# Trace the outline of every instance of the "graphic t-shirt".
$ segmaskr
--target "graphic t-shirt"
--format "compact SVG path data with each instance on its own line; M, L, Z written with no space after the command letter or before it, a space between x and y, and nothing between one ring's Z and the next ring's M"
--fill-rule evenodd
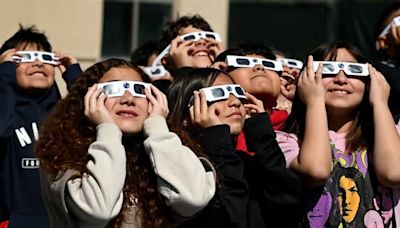
M308 190L306 195L307 215L307 219L309 227L383 227L400 227L400 188L393 189L384 187L379 184L376 179L373 168L368 161L371 160L371 155L366 148L360 148L355 151L346 151L345 146L345 134L339 134L333 131L329 131L329 137L331 142L332 160L332 168L331 175L325 185L320 187ZM299 143L296 135L277 131L277 140L284 154L288 167L293 160L299 154ZM400 128L396 125L398 133Z

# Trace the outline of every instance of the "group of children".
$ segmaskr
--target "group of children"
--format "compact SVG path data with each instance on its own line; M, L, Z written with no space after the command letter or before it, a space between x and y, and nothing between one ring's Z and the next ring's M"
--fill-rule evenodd
M397 89L399 83L397 34L400 29L395 20L400 14L400 5L395 5L385 15L381 28L387 32L377 36L377 48L390 54L390 61L373 64L355 46L347 42L334 42L321 45L311 52L303 64L261 44L248 43L225 49L219 36L201 16L184 16L169 24L156 48L152 46L135 52L130 62L120 59L108 59L97 63L82 72L75 57L53 51L45 36L34 28L22 28L0 48L0 92L4 98L0 128L1 163L0 210L1 227L309 227L397 227L400 222L399 192L400 176L400 142L396 98L400 93ZM57 68L61 70L69 91L65 98L61 99L53 77ZM141 52L153 57L151 61L140 59Z

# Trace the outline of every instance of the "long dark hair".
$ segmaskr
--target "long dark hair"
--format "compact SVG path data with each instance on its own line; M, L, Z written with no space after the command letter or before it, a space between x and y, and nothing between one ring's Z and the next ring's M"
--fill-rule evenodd
M183 144L190 148L198 157L208 158L208 156L200 144L201 130L200 128L191 122L189 109L188 105L193 94L193 92L212 85L218 76L221 73L230 77L228 74L220 70L212 68L200 68L184 67L178 69L175 73L174 78L168 90L168 101L170 113L167 120L171 130L175 132L180 138ZM221 185L222 176L216 169L217 175L217 192L221 189L222 183ZM214 197L213 202L217 204L220 203L219 197Z
M168 91L168 101L170 113L168 118L168 122L172 130L180 136L184 143L188 145L198 156L206 156L203 152L199 145L199 128L191 123L188 105L191 97L194 91L198 91L202 88L211 86L214 82L219 74L224 72L211 68L200 68L184 67L177 70L174 75L174 79L171 84Z
M373 148L373 140L374 130L371 126L372 120L372 115L371 117L372 110L369 104L368 90L365 89L362 100L357 110L355 119L346 137L346 150L353 151L361 147L365 146L369 148ZM347 50L359 63L366 63L367 59L362 55L360 50L350 43L340 41L338 42L334 42L321 45L311 52L311 54L315 61L335 61L337 56L338 49L343 48ZM305 128L305 112L306 108L304 104L300 99L296 90L296 92L291 113L288 117L281 129L287 132L294 133L299 137L300 141L303 140Z
M44 123L41 129L40 138L36 146L36 153L41 165L41 169L50 176L54 176L69 169L77 170L81 175L87 171L86 165L89 159L88 153L88 149L91 143L95 141L96 131L95 127L84 115L84 97L89 87L98 82L103 75L113 68L120 68L124 67L133 69L140 74L144 82L150 82L149 78L137 67L124 60L118 59L110 59L95 64L82 73L74 82L67 96L59 102ZM157 177L152 168L149 160L143 148L143 142L144 138L143 134L139 134L132 137L134 142L131 142L129 149L125 144L127 160L127 172L125 183L123 190L124 198L122 209L118 217L111 222L107 227L119 227L132 206L138 208L138 214L135 216L140 216L140 220L142 227L165 227L168 222L168 213L158 194L157 187Z

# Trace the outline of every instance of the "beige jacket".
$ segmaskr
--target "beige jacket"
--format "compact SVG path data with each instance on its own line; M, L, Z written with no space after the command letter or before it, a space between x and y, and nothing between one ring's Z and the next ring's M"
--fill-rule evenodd
M125 150L121 142L122 133L116 125L111 123L104 123L97 126L97 140L91 144L88 151L92 158L87 165L88 172L79 178L77 170L69 170L59 174L55 177L49 176L42 173L42 191L49 214L51 227L61 228L66 227L105 227L109 221L119 214L123 200L122 191L126 173L126 159ZM144 131L145 137L144 146L153 166L155 172L158 176L158 190L167 205L179 215L183 217L190 217L205 207L215 194L215 171L210 163L205 158L199 158L188 148L183 146L178 136L169 131L164 116L155 116L147 119L144 124ZM137 227L137 221L127 221L124 226ZM133 209L132 214L136 213Z

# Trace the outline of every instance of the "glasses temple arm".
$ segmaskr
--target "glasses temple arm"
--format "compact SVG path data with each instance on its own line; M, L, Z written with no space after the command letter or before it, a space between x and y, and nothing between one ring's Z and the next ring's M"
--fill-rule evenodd
M156 58L152 63L151 67L151 71L154 72L156 70L157 64L161 62L162 58L168 54L169 52L170 46L172 45L168 45Z

